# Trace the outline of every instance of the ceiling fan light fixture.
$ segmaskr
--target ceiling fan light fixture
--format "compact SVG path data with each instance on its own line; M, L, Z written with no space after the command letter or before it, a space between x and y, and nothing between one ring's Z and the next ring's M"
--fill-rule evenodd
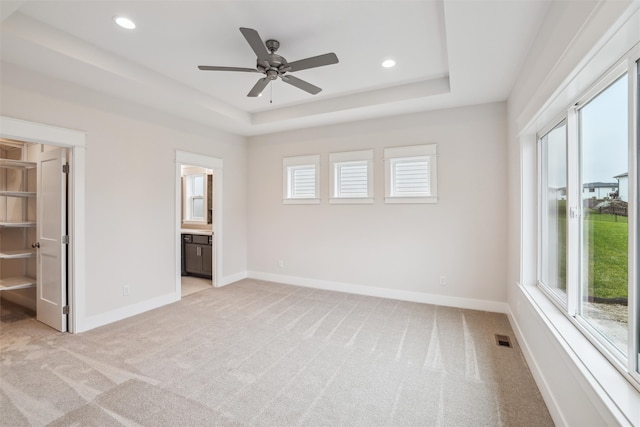
M385 68L391 68L395 66L396 65L396 61L392 59L387 59L383 61L381 65Z
M131 30L136 28L136 24L129 18L122 16L116 16L113 18L115 23L119 26L126 29Z

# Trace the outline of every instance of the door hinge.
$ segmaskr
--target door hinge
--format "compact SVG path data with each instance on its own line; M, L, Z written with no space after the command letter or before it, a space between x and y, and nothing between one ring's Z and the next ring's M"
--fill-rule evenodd
M69 236L67 235L63 235L62 238L62 244L69 244Z
M70 306L67 305L63 306L62 310L62 314L65 315L69 314L69 307Z
M62 166L62 173L68 174L69 172L69 164L67 163L63 165Z

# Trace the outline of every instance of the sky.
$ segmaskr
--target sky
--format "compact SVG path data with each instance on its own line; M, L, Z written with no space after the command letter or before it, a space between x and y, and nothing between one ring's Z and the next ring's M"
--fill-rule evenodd
M616 183L614 176L628 172L628 79L625 74L579 110L580 132L581 170L583 183L598 182L607 182ZM554 188L566 187L566 125L556 128L547 134L548 144L548 186Z
M628 172L628 79L625 74L580 110L580 127L582 158L582 169L583 183L600 181L605 182L616 182L614 176Z

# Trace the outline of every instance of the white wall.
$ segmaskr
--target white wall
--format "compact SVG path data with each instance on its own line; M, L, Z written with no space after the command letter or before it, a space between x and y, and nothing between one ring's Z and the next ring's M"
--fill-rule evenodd
M480 301L501 302L506 300L505 278L506 242L506 111L503 103L438 111L288 132L250 138L248 162L249 238L249 268L251 276L344 290L447 303L443 298L425 299L423 295L454 297L453 305ZM438 204L386 205L384 199L383 147L438 143L438 190L440 199ZM328 153L373 148L374 154L375 202L371 205L329 205L329 200ZM320 205L283 205L282 200L282 157L321 154L320 189L322 201ZM447 286L439 286L439 276L446 276ZM283 260L284 267L279 269L278 260Z
M224 162L224 219L223 276L243 275L246 270L246 139L165 116L160 113L83 89L77 86L48 78L3 63L1 95L1 115L68 128L87 132L86 165L86 298L76 310L83 311L90 325L96 326L150 307L148 301L170 301L175 292L175 234L176 149L222 158ZM122 286L130 285L130 296L122 296Z
M586 353L576 354L558 334L556 327L552 327L546 314L531 296L536 293L536 191L536 171L535 132L550 123L560 111L548 108L550 99L555 99L572 73L584 67L583 59L605 34L628 5L630 1L588 1L576 2L567 1L553 3L508 101L508 173L509 191L508 290L511 319L525 352L528 363L557 425L617 425L622 418L608 394L589 373L582 361L587 360ZM569 323L569 330L575 331L574 339L584 343L585 339ZM570 97L561 102L567 108L572 101ZM555 309L556 316L561 323L565 318ZM549 304L548 313L553 312L555 306ZM578 90L578 84L574 84L572 90ZM596 350L586 342L591 351Z

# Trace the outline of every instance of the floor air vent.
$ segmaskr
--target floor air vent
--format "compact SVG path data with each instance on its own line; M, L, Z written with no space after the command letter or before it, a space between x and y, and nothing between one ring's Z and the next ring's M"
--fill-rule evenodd
M512 345L509 336L496 334L495 337L496 341L496 345L504 347L512 348Z

